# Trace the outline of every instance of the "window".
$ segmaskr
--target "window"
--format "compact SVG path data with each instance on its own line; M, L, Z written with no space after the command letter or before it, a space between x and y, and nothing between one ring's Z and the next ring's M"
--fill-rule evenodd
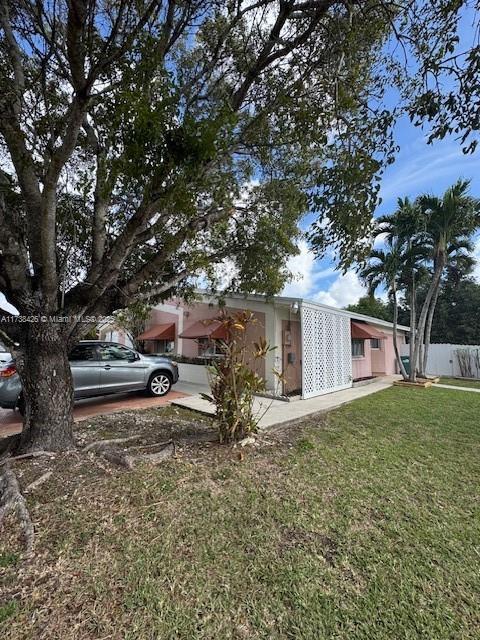
M136 355L134 351L122 346L113 344L104 344L99 347L100 357L101 361L119 360L123 360L132 361L136 359Z
M155 352L163 354L168 354L173 352L174 350L175 345L174 341L168 340L159 340L155 341Z
M69 361L93 361L98 360L96 349L96 345L92 344L77 344L72 350L69 355Z
M372 349L377 349L377 350L381 349L381 340L377 338L372 338L370 342L370 345Z
M352 339L352 357L364 357L365 353L364 346L364 340L362 339Z
M208 338L198 338L198 350L199 356L204 357L210 357L216 355L223 355L223 352L221 348L221 341Z

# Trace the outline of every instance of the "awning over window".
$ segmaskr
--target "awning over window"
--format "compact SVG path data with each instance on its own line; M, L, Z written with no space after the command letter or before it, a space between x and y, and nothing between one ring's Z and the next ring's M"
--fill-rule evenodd
M386 339L387 335L367 323L363 323L354 321L351 321L351 332L352 338L357 339Z
M175 323L170 323L168 324L161 324L155 325L141 334L136 338L138 341L151 340L175 340Z
M179 336L180 338L191 339L207 338L225 340L227 337L227 331L220 321L216 320L202 320L195 323L184 331Z

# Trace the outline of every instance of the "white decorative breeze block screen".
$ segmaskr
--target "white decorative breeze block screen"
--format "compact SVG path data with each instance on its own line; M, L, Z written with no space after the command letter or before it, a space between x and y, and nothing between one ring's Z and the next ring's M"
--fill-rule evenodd
M301 306L302 334L302 397L307 398L352 387L352 363L350 318L346 316L311 306Z

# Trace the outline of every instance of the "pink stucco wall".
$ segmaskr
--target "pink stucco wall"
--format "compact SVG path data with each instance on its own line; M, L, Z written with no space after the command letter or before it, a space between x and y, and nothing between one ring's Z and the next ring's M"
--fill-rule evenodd
M371 351L370 344L370 340L364 340L364 357L352 357L352 374L354 380L359 378L368 377L372 375Z
M199 321L218 318L220 311L218 306L205 303L198 303L188 306L179 300L171 300L172 309L183 312L183 332ZM148 326L173 322L175 323L175 353L188 357L197 357L199 354L198 342L193 339L182 339L182 345L180 351L178 338L179 328L179 318L177 314L157 309L153 309L152 316ZM259 340L260 337L265 337L265 314L260 312L255 312L256 323L249 326L246 335L247 343L252 345ZM255 368L260 376L265 377L265 364L264 360L258 360ZM226 311L234 313L241 310L231 307L226 307Z
M382 331L387 337L381 341L381 349L372 349L370 340L365 340L365 356L361 358L352 358L353 377L354 379L376 375L391 375L397 373L397 366L393 343L393 335L391 330L379 326L378 329ZM403 333L399 332L397 339L399 347L405 343L405 337Z

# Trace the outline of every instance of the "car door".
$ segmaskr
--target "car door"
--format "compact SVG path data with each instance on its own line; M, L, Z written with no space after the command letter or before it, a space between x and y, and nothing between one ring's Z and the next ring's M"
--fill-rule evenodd
M136 352L126 347L112 343L103 343L98 346L101 363L100 372L100 383L102 391L106 393L114 393L124 391L130 391L144 389L147 383L146 374L148 366L148 362L141 360Z
M100 366L99 357L95 343L78 343L69 354L69 358L76 398L93 396L99 394L100 382Z

